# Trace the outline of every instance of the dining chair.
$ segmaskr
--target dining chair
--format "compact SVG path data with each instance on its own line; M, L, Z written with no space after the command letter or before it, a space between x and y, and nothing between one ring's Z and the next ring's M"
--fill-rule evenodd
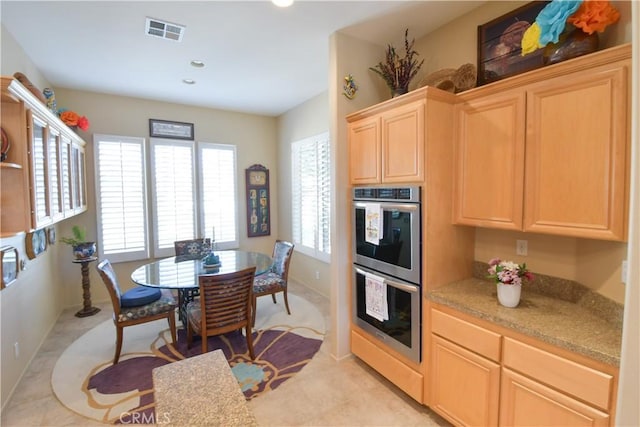
M199 238L197 239L192 239L186 240L174 241L174 245L175 255L179 256L195 258L201 258L207 255L211 247L211 239L207 238Z
M255 325L257 298L266 295L271 295L275 305L276 299L275 293L283 292L286 310L289 315L291 314L288 302L287 289L289 267L294 248L294 244L290 242L282 240L276 240L273 251L273 263L268 271L255 277L254 281L253 290L252 325Z
M254 359L251 317L253 286L256 266L231 273L215 275L199 275L199 284L200 296L199 300L192 301L187 306L187 346L190 347L192 342L194 333L202 337L202 354L206 353L208 349L207 337L227 333L244 327L249 354L252 360Z
M116 345L113 365L118 364L123 340L123 331L125 327L149 322L165 318L168 320L173 344L176 344L176 328L175 311L177 304L175 299L169 290L140 287L134 288L124 293L121 292L116 274L109 260L103 260L96 267L109 293L113 307L113 319L116 330Z

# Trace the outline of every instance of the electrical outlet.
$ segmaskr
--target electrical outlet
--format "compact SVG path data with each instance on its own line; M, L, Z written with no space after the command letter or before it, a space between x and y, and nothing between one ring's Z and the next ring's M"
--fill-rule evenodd
M320 275L319 271L316 271L315 274L315 278L316 280L320 280Z
M14 344L14 355L15 359L18 359L20 355L19 344L20 343L16 342Z
M628 270L627 260L623 260L622 262L621 271L621 282L624 284L626 284L627 276L627 268Z
M519 255L523 256L527 256L528 252L528 241L526 240L517 240L516 243L516 254Z

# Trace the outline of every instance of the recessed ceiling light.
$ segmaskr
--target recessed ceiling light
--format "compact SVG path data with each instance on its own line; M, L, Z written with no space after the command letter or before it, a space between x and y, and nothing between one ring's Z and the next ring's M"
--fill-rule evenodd
M192 60L190 63L190 65L197 68L201 68L205 66L204 62L200 60Z
M195 80L191 79L182 79L183 83L190 85L192 85L196 83Z
M274 4L279 7L288 7L292 5L294 0L271 0L273 4Z

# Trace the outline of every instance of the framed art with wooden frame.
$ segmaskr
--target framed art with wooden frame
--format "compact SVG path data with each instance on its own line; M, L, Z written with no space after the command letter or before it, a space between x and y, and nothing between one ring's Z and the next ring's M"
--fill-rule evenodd
M533 1L493 20L478 26L477 49L477 86L479 86L544 66L542 56L543 48L525 56L521 56L521 42L524 32L535 20L540 11L547 5L550 1Z
M245 170L246 177L247 209L247 237L270 236L270 205L269 182L269 170L261 164L254 164Z
M46 250L48 238L45 229L41 229L33 232L27 233L25 241L26 252L29 259L33 259L35 258Z
M0 248L0 275L1 279L0 284L0 289L7 287L13 283L17 278L19 270L19 256L18 251L15 247L9 246Z
M154 119L149 119L149 133L151 137L187 140L194 140L194 124L192 123L178 122Z

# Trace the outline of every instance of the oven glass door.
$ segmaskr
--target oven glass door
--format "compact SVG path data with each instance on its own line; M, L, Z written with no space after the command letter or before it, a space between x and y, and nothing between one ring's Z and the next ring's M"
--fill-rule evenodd
M354 202L353 209L355 234L354 239L355 262L359 264L403 279L416 284L421 283L420 270L420 231L419 204L411 203L380 203L383 219L383 227L382 238L378 245L366 241L366 202Z
M420 298L420 287L410 283L401 281L370 270L355 266L354 295L355 295L353 309L354 320L357 325L390 347L412 360L420 363L421 355L420 351L421 333ZM386 285L388 310L388 320L381 321L367 314L366 310L365 277L366 272L384 279Z

